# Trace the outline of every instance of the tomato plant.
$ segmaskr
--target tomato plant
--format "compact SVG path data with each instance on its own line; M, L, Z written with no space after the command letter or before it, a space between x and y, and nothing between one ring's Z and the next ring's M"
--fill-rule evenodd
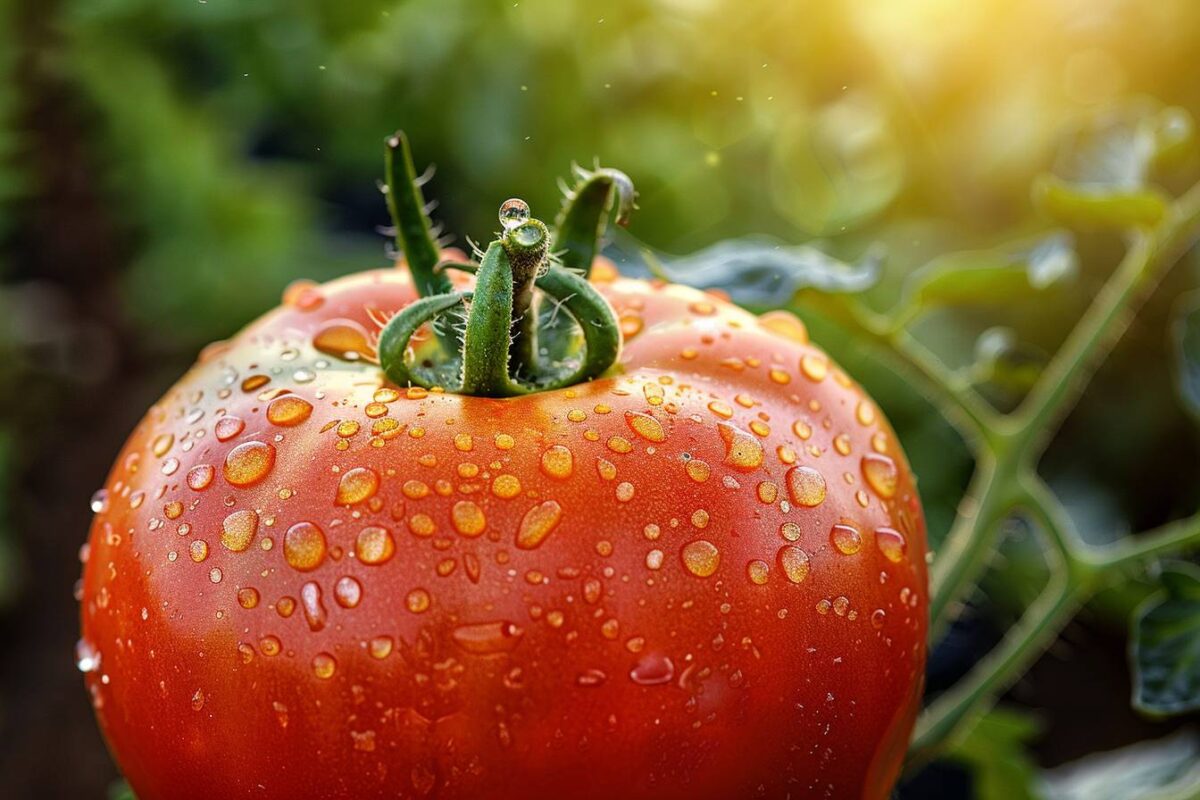
M787 311L755 316L714 293L622 276L597 254L597 240L613 210L621 222L633 203L632 184L616 170L581 171L552 230L515 199L501 207L502 232L471 260L438 250L404 138L391 138L388 199L405 259L401 267L289 287L282 304L230 340L213 345L137 426L98 497L84 573L79 660L109 745L139 797L731 798L760 796L885 797L899 773L921 698L927 624L925 525L913 478L894 434L875 403L807 337L805 326Z

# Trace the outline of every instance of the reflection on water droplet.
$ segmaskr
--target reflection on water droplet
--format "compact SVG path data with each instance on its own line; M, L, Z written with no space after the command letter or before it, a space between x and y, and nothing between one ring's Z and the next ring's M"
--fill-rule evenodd
M896 464L889 456L873 453L863 456L861 463L862 472L867 482L879 497L883 499L890 499L895 495L899 476Z
M516 546L523 550L531 550L539 547L559 523L562 517L562 506L554 500L548 500L530 509L523 517L516 536Z
M665 655L654 653L650 653L643 656L630 671L629 676L634 683L644 686L660 685L669 683L674 677L675 668L671 659Z
M718 548L709 541L700 539L690 542L682 548L681 557L685 567L690 573L698 577L706 578L715 573L719 565L720 557Z
M342 475L336 492L336 502L340 505L351 505L362 502L374 496L379 488L379 475L373 470L366 467L357 467L349 470Z
M284 552L286 562L294 569L304 572L316 569L324 560L327 547L323 531L311 522L300 522L291 526L286 532L284 538Z
M99 489L93 495L90 502L90 508L92 512L97 514L107 512L109 505L109 495L107 489Z
M277 397L270 402L267 409L267 418L272 424L283 427L289 427L298 425L308 419L313 410L313 406L306 400L296 395L288 394Z
M896 530L888 527L880 527L875 532L877 546L887 560L896 563L902 562L906 554L907 542L903 534Z
M530 209L527 203L519 198L510 198L500 206L498 215L500 223L504 231L511 231L525 223L530 219Z
M247 549L251 543L258 526L258 516L253 510L243 509L232 513L223 520L221 541L223 546L234 552L241 552Z
M331 679L336 671L337 663L334 657L327 653L322 652L313 657L312 668L315 676L320 679L325 680Z
M224 463L224 476L229 483L235 486L248 486L263 480L272 468L275 460L275 450L272 445L256 441L249 441L239 445L229 452Z
M826 497L826 483L822 474L816 469L806 466L796 466L789 469L785 476L790 496L793 502L803 507L814 507L820 505Z
M377 565L385 563L393 557L395 549L395 543L390 531L384 527L370 526L361 530L356 539L355 548L355 553L360 562L369 565Z
M101 662L101 655L99 651L92 643L85 639L79 639L76 645L75 652L75 663L80 672L87 674L95 671L99 669Z
M830 541L838 551L845 555L852 555L858 553L861 548L862 540L859 531L850 524L840 523L832 526L830 534Z
M756 469L762 465L764 458L764 451L762 446L756 438L727 423L718 423L718 430L726 448L726 456L725 463L741 471L750 471Z
M810 569L809 555L799 547L792 545L785 545L778 550L777 557L778 563L789 581L797 584L803 582L808 576Z
M318 350L341 360L354 361L361 359L375 361L375 350L365 329L357 322L345 319L328 321L313 337L313 347Z
M519 644L524 632L522 628L508 621L493 621L459 626L451 633L455 643L466 652L478 655L489 655L511 651Z

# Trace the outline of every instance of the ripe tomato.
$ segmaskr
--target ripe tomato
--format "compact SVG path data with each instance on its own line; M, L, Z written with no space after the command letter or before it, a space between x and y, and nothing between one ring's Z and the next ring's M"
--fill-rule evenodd
M914 482L895 437L874 403L814 345L798 319L780 311L757 318L715 296L679 286L622 278L606 266L591 281L618 314L626 342L616 371L570 388L499 400L392 385L373 361L379 319L415 299L412 280L398 269L291 287L282 305L230 340L212 347L135 429L98 498L84 573L80 661L102 729L139 798L603 798L884 797L896 778L920 698L925 651L925 531Z

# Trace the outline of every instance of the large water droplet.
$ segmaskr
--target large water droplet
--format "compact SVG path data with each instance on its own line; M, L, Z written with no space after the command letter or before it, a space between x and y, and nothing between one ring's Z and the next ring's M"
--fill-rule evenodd
M459 626L451 633L455 643L466 652L478 655L489 655L511 651L520 642L524 632L522 628L511 622L505 621L493 621Z
M528 204L520 198L510 198L500 206L498 215L500 223L504 231L512 231L527 222L530 218L530 209Z
M77 643L75 649L75 663L80 672L85 673L90 673L99 669L101 662L101 655L98 649L92 643L85 639L80 639Z
M684 545L680 554L685 567L692 574L698 577L706 578L715 573L719 565L720 557L718 547L706 540L696 540Z
M561 505L556 501L548 500L530 509L524 516L520 524L516 538L516 545L519 549L530 550L538 548L559 523L563 514Z
M644 655L630 671L629 676L634 683L644 686L662 685L670 682L674 676L674 665L671 659L664 655L652 653Z

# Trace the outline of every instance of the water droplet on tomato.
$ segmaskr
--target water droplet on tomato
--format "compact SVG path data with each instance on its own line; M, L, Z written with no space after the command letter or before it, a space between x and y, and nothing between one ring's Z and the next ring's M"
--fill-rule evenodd
M375 495L379 486L379 475L373 470L366 467L357 467L347 471L341 476L337 490L335 500L338 505L353 505L367 500Z
M241 433L245 426L244 421L238 417L234 416L226 416L218 419L214 426L214 432L218 440L223 442L232 439Z
M243 509L230 514L223 519L221 542L224 547L234 552L242 552L250 546L258 526L258 515L252 510Z
M524 630L514 623L506 621L491 621L459 626L453 630L452 637L456 644L466 652L477 655L488 655L509 652L517 646L523 637Z
M814 507L820 505L826 497L826 483L822 474L814 468L807 466L793 466L786 474L786 480L790 497L795 504L806 507Z
M521 521L516 537L516 546L523 550L530 550L538 548L560 522L563 514L562 507L557 501L547 500L526 512Z
M852 555L857 553L861 550L862 540L859 531L851 525L844 523L832 525L830 536L831 542L838 551L845 555Z
M875 532L877 546L886 559L894 563L899 563L906 557L907 543L903 534L891 527L880 527Z
M323 531L311 522L300 522L291 526L284 535L284 553L286 562L294 569L304 572L313 570L320 566L326 556L327 546Z
M741 471L751 471L761 466L764 459L764 449L757 439L733 426L726 423L718 423L718 430L726 448L726 454L725 463Z
M332 655L323 652L317 654L312 661L312 668L315 676L320 679L324 680L328 680L332 678L336 672L337 664L336 660Z
M799 584L806 579L810 571L810 563L808 554L799 547L792 545L786 545L777 550L777 560L787 579L793 583Z
M224 464L224 476L229 483L236 486L249 486L265 478L272 468L275 460L275 450L272 445L256 441L249 441L235 447L227 455Z
M362 586L356 579L350 576L344 576L336 582L334 589L335 601L343 608L351 609L358 606L362 598Z
M629 676L634 683L643 686L652 686L670 683L674 679L675 668L671 659L665 655L654 653L650 653L641 657L630 671Z
M666 438L666 433L660 421L651 415L646 413L627 411L625 415L625 419L630 428L639 436L651 442L663 442Z
M306 400L296 395L288 394L277 397L270 402L267 409L267 418L272 424L283 427L289 427L298 425L309 418L313 410L313 406Z
M899 476L896 464L889 456L872 453L864 456L861 462L862 472L868 484L881 499L889 499L895 496Z
M341 360L356 361L361 359L374 360L376 355L366 330L358 323L352 320L341 319L328 321L313 337L313 347L319 351Z
M562 445L554 445L543 452L541 460L541 470L550 477L562 480L572 476L574 465L574 459L571 450Z
M395 543L391 533L387 528L376 526L370 526L360 530L355 543L355 553L359 561L368 565L377 565L385 563L393 557L395 550Z
M718 548L709 541L701 539L687 543L682 549L681 556L685 568L692 574L698 577L706 578L715 573L719 565L720 555Z

